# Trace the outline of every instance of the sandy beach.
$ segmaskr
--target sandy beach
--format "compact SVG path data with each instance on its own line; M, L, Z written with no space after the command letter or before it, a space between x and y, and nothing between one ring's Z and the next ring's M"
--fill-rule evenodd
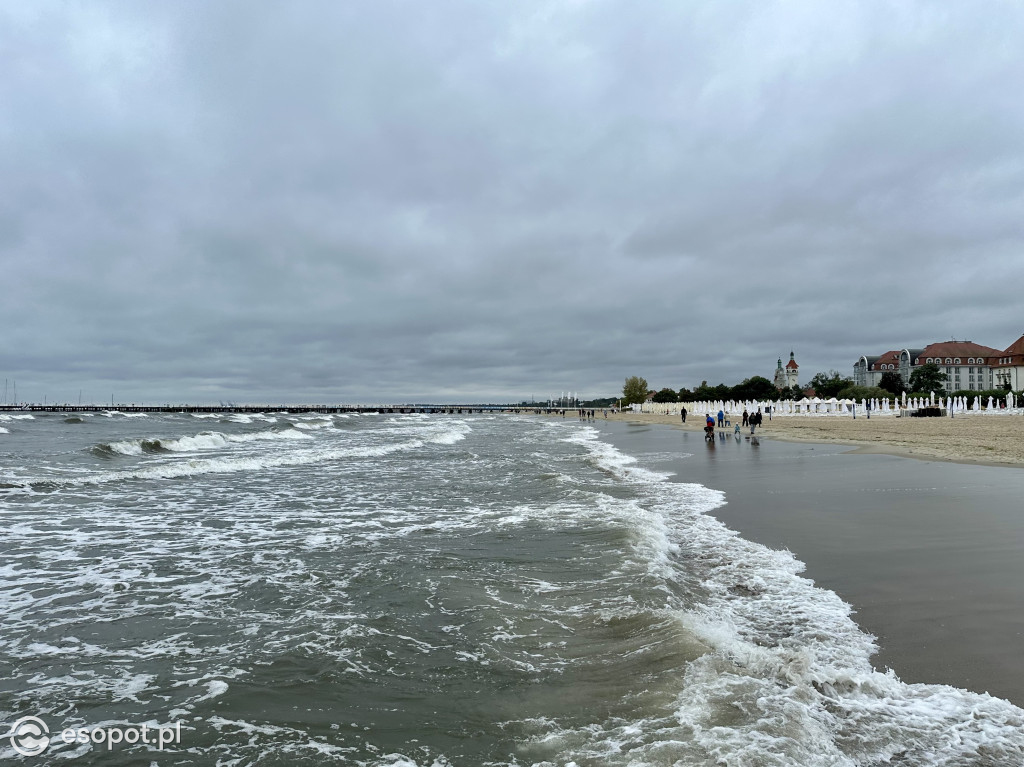
M1021 433L1024 428L1024 416L1005 414L958 414L953 418L899 418L892 416L859 417L821 416L779 416L771 420L765 419L757 434L766 438L802 442L821 442L857 446L860 452L883 453L932 460L941 460L989 465L1024 466L1024 440ZM609 411L606 419L642 423L662 423L699 432L703 429L705 413L690 411L685 426L678 415L625 412L614 414ZM575 417L575 411L567 411L566 418ZM601 411L597 411L597 419L604 420Z

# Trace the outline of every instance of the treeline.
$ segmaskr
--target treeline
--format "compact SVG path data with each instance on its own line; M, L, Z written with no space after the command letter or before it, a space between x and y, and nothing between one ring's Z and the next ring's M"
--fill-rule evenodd
M899 398L905 393L909 396L929 396L933 391L937 397L966 396L971 403L976 396L986 403L989 396L1003 399L1009 392L1005 390L978 391L974 390L959 390L949 393L946 389L946 375L934 362L913 369L907 386L898 372L885 372L881 377L879 387L856 386L852 378L841 375L838 371L819 372L809 382L805 388L795 387L776 388L770 380L760 376L752 376L733 386L723 384L709 385L706 380L693 389L683 388L677 390L665 387L653 394L652 401L658 403L709 401L758 401L801 400L810 394L821 399L887 399ZM623 404L633 404L645 402L650 391L647 380L637 375L626 379L622 400Z
M652 400L658 403L667 403L724 400L760 400L801 399L804 395L798 387L788 387L780 390L769 380L761 376L752 376L733 386L723 384L709 385L706 380L693 389L683 388L678 390L664 388L654 394ZM627 379L623 391L622 404L634 404L646 401L649 391L647 380L637 375Z

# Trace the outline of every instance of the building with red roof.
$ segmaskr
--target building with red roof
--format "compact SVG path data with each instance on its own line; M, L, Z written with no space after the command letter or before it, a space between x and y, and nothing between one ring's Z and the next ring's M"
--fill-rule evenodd
M1016 355L1008 350L1003 352L997 349L972 342L954 340L932 343L923 348L895 350L876 356L862 356L854 364L854 381L857 386L878 386L883 374L887 372L898 372L907 385L913 370L925 364L936 364L947 376L946 388L950 391L965 390L983 390L997 388L1004 379L1016 388L1018 381L1024 382L1024 335L1010 348L1019 347ZM1022 369L1020 374L1014 373L1012 362L999 362L1016 358ZM994 371L1007 368L998 379Z
M1024 335L1023 335L1005 350L999 353L992 363L993 376L996 388L1011 388L1016 391L1024 388Z

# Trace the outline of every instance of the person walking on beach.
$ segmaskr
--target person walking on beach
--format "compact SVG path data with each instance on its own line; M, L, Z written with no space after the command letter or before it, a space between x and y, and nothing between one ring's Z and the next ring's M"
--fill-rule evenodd
M742 414L742 426L746 428L749 424L749 413L745 407Z
M681 406L681 416L682 422L684 425L686 421L687 411L684 405L682 408Z
M721 428L724 424L725 415L723 410L720 409L717 414L718 426Z

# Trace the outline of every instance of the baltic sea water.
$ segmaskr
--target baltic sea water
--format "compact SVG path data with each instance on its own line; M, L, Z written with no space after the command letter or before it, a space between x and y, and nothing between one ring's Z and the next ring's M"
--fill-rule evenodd
M6 531L0 546L4 619L0 631L0 719L9 724L28 714L47 722L51 742L34 764L75 764L352 765L868 765L874 763L1011 766L1024 763L1024 711L998 698L940 685L908 684L871 668L874 640L857 626L841 598L803 578L799 560L740 537L712 516L726 495L697 481L673 482L650 461L637 462L585 423L504 415L229 416L155 415L134 418L113 412L94 416L5 417L0 435L0 511ZM182 740L159 752L144 744L63 743L64 729L143 725L181 724ZM18 758L4 739L0 760Z

